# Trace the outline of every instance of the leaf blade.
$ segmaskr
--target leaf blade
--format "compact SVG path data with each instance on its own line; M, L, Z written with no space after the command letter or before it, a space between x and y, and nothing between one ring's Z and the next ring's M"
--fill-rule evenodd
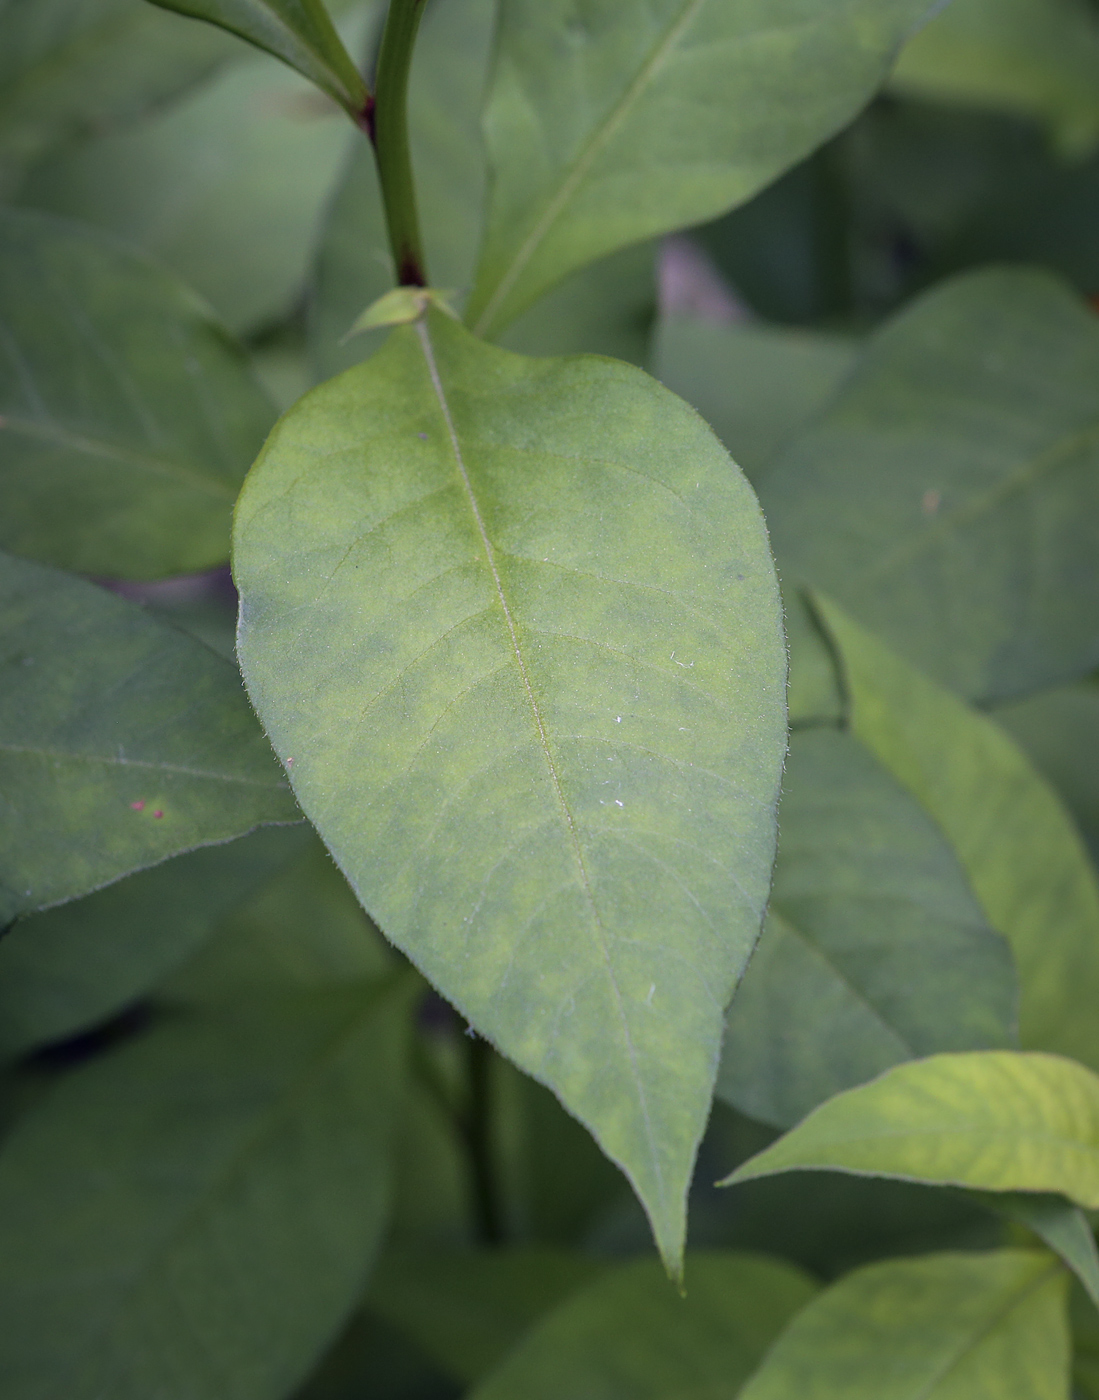
M278 751L294 756L293 781L314 822L378 924L479 1028L526 1071L550 1084L634 1180L670 1262L678 1257L685 1183L707 1109L722 1005L754 941L770 873L774 797L785 734L777 593L760 520L746 484L696 417L637 370L599 359L532 361L477 343L458 324L429 311L428 330L397 329L380 356L313 393L300 416L284 420L241 495L234 558L242 599L240 652L248 686ZM675 957L664 956L654 908L680 928ZM639 533L620 535L603 524L629 510ZM328 715L322 743L300 716ZM368 605L357 579L372 578ZM561 965L563 939L576 966Z

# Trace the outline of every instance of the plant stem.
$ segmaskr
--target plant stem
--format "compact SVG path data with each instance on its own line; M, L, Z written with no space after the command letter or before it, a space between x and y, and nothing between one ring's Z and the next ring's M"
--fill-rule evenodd
M479 1239L483 1245L496 1246L503 1242L504 1236L493 1161L491 1093L492 1050L490 1044L476 1036L469 1044L469 1093L464 1129L472 1180L474 1216Z
M399 286L427 286L427 275L420 234L411 161L407 109L408 82L414 44L426 0L391 0L379 51L373 107L364 123L375 149L389 237Z

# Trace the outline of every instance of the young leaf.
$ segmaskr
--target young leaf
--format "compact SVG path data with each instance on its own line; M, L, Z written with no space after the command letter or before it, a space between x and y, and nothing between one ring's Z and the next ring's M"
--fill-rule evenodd
M586 1400L659 1400L689 1388L720 1385L734 1395L791 1317L812 1299L815 1289L809 1278L791 1265L749 1255L698 1252L687 1256L689 1287L684 1297L678 1296L653 1260L636 1261L609 1270L560 1306L527 1334L493 1373L472 1392L472 1400L558 1400L564 1396L584 1396Z
M1099 1209L1099 1077L1074 1061L1046 1054L992 1051L938 1055L896 1066L872 1082L844 1092L814 1110L802 1123L737 1169L723 1184L730 1185L787 1170L830 1170L994 1191L1055 1192L1088 1209Z
M478 342L452 319L431 310L418 326L397 328L379 356L315 391L281 421L244 487L236 516L234 568L242 596L239 648L249 690L308 814L379 926L504 1054L555 1091L635 1184L670 1267L681 1251L686 1185L708 1111L724 1009L757 936L773 858L775 801L785 740L784 659L777 589L762 521L749 486L696 414L638 370L603 359L529 360Z
M567 1297L606 1269L604 1262L578 1252L539 1247L450 1253L402 1250L387 1253L379 1260L367 1297L369 1307L414 1339L450 1375L463 1384L472 1384L499 1363L521 1336Z
M176 1017L76 1072L14 1129L0 1156L0 1362L6 1400L57 1394L72 1400L147 1400L150 1395L186 1396L195 1400L284 1400L331 1340L360 1291L385 1223L390 1171L390 1130L401 1074L408 998L406 991L359 988L256 1002L220 1016Z
M0 441L6 465L0 481L0 545L20 554L86 573L143 579L205 569L227 558L232 507L244 475L274 417L274 409L246 368L241 354L194 296L153 264L91 229L32 212L0 209L0 332L8 349L0 364Z
M893 1064L936 1052L1009 1047L1015 1044L1018 990L1010 949L988 926L951 849L912 797L851 737L828 729L794 734L784 781L775 879L764 933L730 1007L716 1093L755 1119L788 1127L829 1096L870 1079Z
M656 331L653 348L653 372L668 387L691 403L714 429L751 481L758 480L784 445L799 434L831 398L856 359L856 342L838 336L752 323L726 325L688 317L664 317Z
M93 5L74 0L33 0L0 6L0 198L8 198L18 187L23 171L50 150L70 140L112 128L181 93L233 55L237 45L228 36L156 11L143 0L96 0Z
M1003 730L904 662L826 599L818 599L818 605L842 657L853 731L917 799L949 839L991 924L1010 941L1021 981L1020 1034L1022 1046L1070 1055L1099 1070L1099 1026L1094 1011L1099 1002L1099 881L1077 831L1057 797Z
M236 668L187 635L157 622L137 606L72 577L0 554L0 874L0 928L18 916L79 896L185 850L226 841L266 822L293 822L301 816L243 694Z
M986 1396L1002 1400L1068 1400L1070 1352L1066 1310L1066 1276L1055 1260L1042 1251L1002 1251L979 1254L943 1254L874 1264L846 1276L813 1301L790 1325L740 1395L740 1400L912 1400L971 1400Z
M858 0L839 6L794 0L504 0L486 122L492 180L486 237L466 319L480 334L493 334L569 272L632 243L713 217L755 193L849 121L883 80L897 47L929 10L928 0Z
M1099 500L1099 318L1066 288L1041 271L994 269L968 274L933 290L871 339L856 369L822 418L790 447L758 487L786 585L809 582L825 591L929 674L970 698L985 700L1020 694L1084 675L1099 664L1099 559L1093 528Z
M0 940L0 1055L9 1056L68 1037L104 1021L138 999L195 950L223 918L273 876L280 867L300 853L309 836L304 825L259 830L244 839L188 853L117 882L89 896L17 922Z
M369 99L366 85L335 28L323 0L151 0L162 8L204 20L230 31L287 63L337 102L358 122L364 121Z
M1063 154L1079 158L1092 153L1099 142L1099 21L1089 0L952 0L943 14L905 46L890 84L895 91L931 100L969 104L1040 119L1050 128Z

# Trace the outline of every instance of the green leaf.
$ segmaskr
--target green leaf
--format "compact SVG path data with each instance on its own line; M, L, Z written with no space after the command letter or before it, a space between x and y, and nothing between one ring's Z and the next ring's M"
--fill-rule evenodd
M137 606L72 577L0 554L0 861L0 928L20 915L74 898L185 850L226 841L266 822L293 822L301 816L249 708L234 667L185 634L158 623Z
M994 1191L1055 1192L1086 1208L1099 1209L1099 1076L1073 1061L1047 1054L1001 1051L938 1055L899 1065L868 1084L844 1092L815 1109L803 1122L737 1169L723 1184L732 1184L791 1170L829 1170Z
M639 1260L611 1269L566 1301L522 1339L497 1370L472 1392L472 1400L557 1400L564 1396L584 1396L586 1400L660 1400L680 1389L722 1384L731 1396L750 1374L782 1327L813 1297L814 1287L808 1277L792 1266L750 1255L699 1252L688 1255L686 1297L679 1297L653 1260Z
M740 1400L912 1400L973 1400L987 1396L1002 1400L1068 1400L1069 1340L1065 1309L1067 1279L1057 1263L1042 1251L1003 1251L981 1254L944 1254L875 1264L853 1272L822 1294L795 1319L740 1395Z
M774 808L785 741L784 652L776 584L761 518L750 488L696 415L639 370L599 358L529 360L475 341L459 324L431 310L421 324L396 329L378 357L313 392L279 424L237 505L234 568L242 596L239 649L250 693L309 815L378 925L504 1054L555 1091L633 1181L671 1267L681 1251L685 1191L710 1100L724 1009L757 936L773 860Z
M0 8L0 198L6 198L17 188L23 171L50 150L71 139L110 129L181 93L235 54L236 44L226 36L156 11L143 0L30 0Z
M95 224L155 256L209 302L232 329L266 328L291 312L301 297L328 201L354 143L365 145L338 110L282 64L233 44L245 56L186 99L125 128L64 149L35 167L20 187L18 203ZM357 37L373 17L373 7L355 6L350 27ZM205 27L178 20L181 28L201 30Z
M1018 990L1012 956L1004 940L988 927L949 845L912 797L852 737L825 729L794 734L784 780L775 878L765 931L729 1010L717 1094L754 1119L787 1127L831 1095L867 1080L896 1063L936 1052L1009 1047L1015 1043Z
M821 419L791 447L758 485L786 586L808 582L828 593L930 675L973 699L987 700L1025 693L1085 674L1099 663L1099 558L1092 524L1099 506L1099 319L1067 289L1041 271L993 269L966 275L933 290L874 336L844 388Z
M661 381L699 410L752 481L758 480L782 446L799 434L832 397L855 359L856 343L843 337L750 323L721 324L693 317L664 317L657 327L653 350L654 372Z
M1077 831L1057 797L1002 729L905 663L826 599L817 602L842 657L853 731L888 770L913 794L949 839L991 924L1009 939L1021 980L1020 1035L1022 1046L1068 1054L1099 1070L1099 1031L1094 1010L1099 1003L1099 882Z
M366 1299L372 1310L408 1334L450 1375L464 1384L472 1384L497 1364L525 1332L543 1315L607 1268L603 1262L579 1253L542 1246L474 1253L393 1251L381 1257Z
M858 0L824 9L808 0L519 0L504 0L486 123L493 178L485 243L466 317L479 333L494 333L568 273L629 244L713 217L746 199L848 122L884 79L896 48L930 8L926 0Z
M1073 1381L1084 1400L1094 1400L1099 1394L1099 1314L1080 1286L1074 1288L1070 1303L1070 1315L1072 1326L1074 1349Z
M227 558L232 507L244 475L274 417L274 410L244 365L243 356L193 295L159 268L93 230L30 212L0 209L0 435L6 467L0 480L0 546L77 571L114 577L148 578L215 567Z
M991 1210L1027 1228L1065 1261L1073 1271L1095 1305L1099 1308L1099 1252L1094 1235L1084 1213L1060 1196L1037 1193L981 1193L970 1194Z
M363 121L369 99L366 85L335 28L323 0L151 0L160 7L209 22L236 34L283 61L343 106L356 121Z
M304 1375L341 1325L361 1288L384 1226L389 1183L389 1137L401 1069L407 994L360 988L256 1003L221 1017L176 1017L76 1072L14 1130L0 1156L0 1302L5 1318L0 1354L6 1400L57 1394L72 1400L147 1400L151 1394L215 1400L281 1400Z
M1099 19L1090 0L952 0L945 12L908 44L900 56L891 84L896 91L926 99L969 104L1040 119L1050 127L1063 153L1078 157L1091 153L1099 142Z
M260 830L242 840L195 851L129 877L91 895L17 922L0 941L0 1056L18 1054L101 1023L141 996L192 953L217 924L298 854L309 837L303 825Z

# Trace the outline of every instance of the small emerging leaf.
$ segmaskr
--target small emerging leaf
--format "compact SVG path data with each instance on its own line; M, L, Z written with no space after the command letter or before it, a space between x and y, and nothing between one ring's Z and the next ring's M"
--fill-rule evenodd
M357 121L362 120L368 101L367 87L335 28L322 0L151 0L160 7L209 22L234 33L287 63L339 103Z
M1010 941L1021 981L1020 1036L1022 1047L1060 1052L1099 1068L1099 881L1079 834L1057 797L1004 730L902 660L826 598L816 601L842 659L853 731L921 804L949 839L991 924Z
M453 294L428 288L400 286L385 294L366 308L354 322L345 339L368 330L413 323L421 318L430 305L451 316L456 315L451 302Z
M762 521L749 485L695 413L637 369L603 359L530 360L477 342L458 323L432 309L417 326L397 328L377 357L316 390L282 420L245 485L237 511L234 567L242 598L239 649L250 693L309 815L378 925L502 1052L557 1093L635 1183L670 1267L679 1265L686 1189L709 1107L725 1006L755 942L769 885L778 781L785 747L784 655L777 588Z
M736 1170L723 1184L727 1185L793 1170L826 1170L996 1191L1057 1193L1086 1208L1099 1210L1099 1076L1073 1061L1045 1054L992 1051L939 1055L897 1066L870 1083L842 1093L814 1110L802 1123Z
M1044 1251L1004 1251L982 1254L944 1254L875 1264L849 1274L808 1305L775 1344L757 1373L739 1394L740 1400L956 1400L1067 1400L1070 1350L1066 1311L1066 1274Z

